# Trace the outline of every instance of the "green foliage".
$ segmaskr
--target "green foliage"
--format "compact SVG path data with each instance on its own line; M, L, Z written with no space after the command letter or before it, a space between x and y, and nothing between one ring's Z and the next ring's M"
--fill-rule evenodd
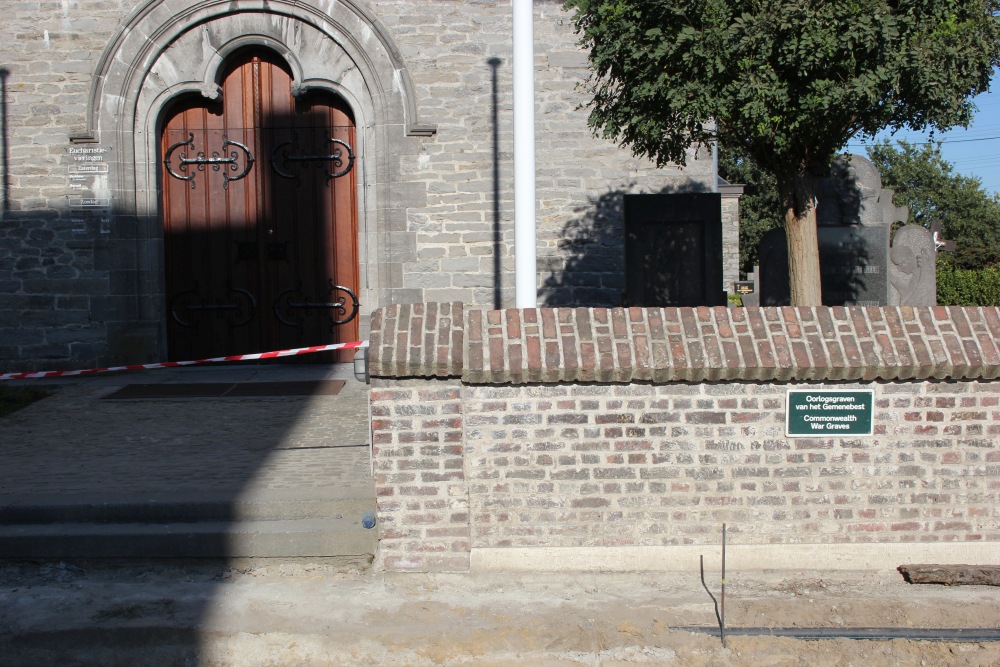
M731 151L719 151L719 174L729 182L743 184L745 188L739 203L739 223L740 263L741 271L745 274L751 273L754 265L758 263L758 247L760 239L764 233L782 225L784 212L774 177L763 170L750 158L735 154Z
M582 46L588 50L592 73L588 83L591 95L589 123L595 132L661 164L672 162L683 165L692 145L717 142L721 150L747 156L774 177L782 203L788 242L791 292L793 305L820 305L819 264L815 230L814 178L825 174L835 153L857 134L872 136L885 127L946 128L968 124L973 110L970 97L987 90L994 67L1000 64L1000 0L611 0L567 0Z
M937 273L937 297L939 305L978 306L1000 306L1000 266L996 265L978 269L958 269L943 263L939 263Z
M907 205L910 210L910 222L930 227L935 223L941 223L943 238L957 242L955 253L940 253L941 260L957 268L968 269L980 268L1000 262L1000 198L983 190L979 179L954 173L952 165L941 157L939 144L912 145L904 141L899 142L899 148L894 148L887 140L871 146L868 150L869 157L879 170L884 186L895 191L894 200L897 205Z
M857 133L871 135L888 126L945 128L968 123L973 108L968 98L987 89L993 68L1000 63L1000 27L994 15L1000 8L1000 0L924 0L906 3L877 0L568 0L582 44L588 49L593 72L589 84L593 97L589 122L596 132L662 164L673 162L683 165L690 145L718 140L720 146L750 156L783 185L802 176L825 173L831 157Z

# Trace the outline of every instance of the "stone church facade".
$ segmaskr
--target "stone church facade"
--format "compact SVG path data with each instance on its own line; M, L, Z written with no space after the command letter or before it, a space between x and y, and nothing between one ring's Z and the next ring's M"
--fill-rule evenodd
M3 215L0 234L0 371L156 361L196 354L263 351L252 347L318 344L304 320L321 314L318 337L335 328L332 341L365 339L370 312L392 303L459 301L483 307L513 306L511 7L507 0L15 0L4 5L0 60L3 89ZM690 149L686 167L661 168L593 135L585 123L587 61L560 1L535 0L538 280L540 305L619 306L625 282L621 245L623 193L719 192L715 157L709 148ZM738 249L735 197L723 192L724 286L737 279ZM338 301L358 314L350 323L330 328L332 302ZM230 341L217 350L198 345L216 335ZM304 261L315 265L307 278L295 272ZM242 333L263 321L255 335Z

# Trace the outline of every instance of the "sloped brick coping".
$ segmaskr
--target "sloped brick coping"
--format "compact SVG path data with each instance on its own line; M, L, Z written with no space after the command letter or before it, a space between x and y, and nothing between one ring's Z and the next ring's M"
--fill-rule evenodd
M997 308L542 309L489 311L468 309L457 303L390 306L373 314L371 332L371 424L379 529L378 566L397 571L465 571L479 569L695 570L698 555L718 545L717 528L725 522L746 563L766 568L802 566L890 570L919 552L936 563L953 556L973 564L992 562L1000 546L997 505L1000 473L999 317ZM785 438L784 415L787 387L800 384L873 389L877 421L872 437Z
M693 308L606 309L562 308L478 310L464 308L461 303L393 305L376 311L372 316L370 366L371 377L456 377L469 384L525 384L563 382L628 382L781 381L849 381L996 378L1000 372L1000 309L945 307Z

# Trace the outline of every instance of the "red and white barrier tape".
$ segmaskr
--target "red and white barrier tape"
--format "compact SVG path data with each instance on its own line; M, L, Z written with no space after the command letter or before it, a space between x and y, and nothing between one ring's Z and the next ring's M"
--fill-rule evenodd
M267 352L219 357L195 360L96 368L81 370L25 372L0 374L0 380L47 378L98 374L98 373L166 368L225 362L259 360L294 356L343 349L357 349L369 347L369 341L359 341L324 345Z

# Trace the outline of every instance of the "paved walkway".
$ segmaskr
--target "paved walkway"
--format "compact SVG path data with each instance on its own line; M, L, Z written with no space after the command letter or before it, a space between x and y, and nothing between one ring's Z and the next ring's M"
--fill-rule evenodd
M236 365L152 370L85 377L10 382L9 386L46 386L56 394L0 420L0 505L72 500L178 499L279 497L304 498L356 497L374 492L370 469L367 385L355 380L352 365ZM342 378L347 383L336 396L142 399L110 400L105 398L126 385L162 383L279 382Z

